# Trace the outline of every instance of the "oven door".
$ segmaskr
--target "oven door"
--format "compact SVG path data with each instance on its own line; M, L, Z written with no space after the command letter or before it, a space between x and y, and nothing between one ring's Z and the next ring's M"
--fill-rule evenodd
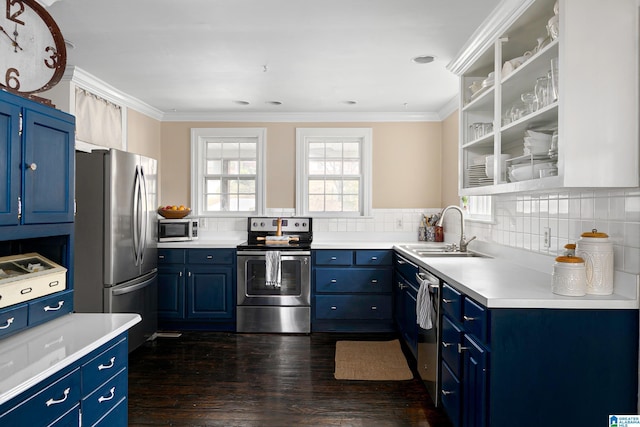
M283 251L280 256L281 268L281 287L267 286L266 281L266 258L265 251L238 251L237 266L238 270L237 279L237 305L277 306L310 306L310 251Z

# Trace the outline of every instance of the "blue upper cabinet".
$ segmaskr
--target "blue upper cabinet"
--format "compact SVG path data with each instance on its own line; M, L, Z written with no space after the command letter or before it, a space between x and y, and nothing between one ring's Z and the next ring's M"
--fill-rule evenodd
M19 134L20 118L20 107L14 104L0 102L0 172L3 176L0 180L0 225L16 225L19 223L18 214L18 201L20 194L20 185L21 177L19 165L21 156L20 133Z
M75 121L74 117L60 111L5 92L0 92L0 173L4 178L0 183L0 225L69 223L74 221L74 137Z

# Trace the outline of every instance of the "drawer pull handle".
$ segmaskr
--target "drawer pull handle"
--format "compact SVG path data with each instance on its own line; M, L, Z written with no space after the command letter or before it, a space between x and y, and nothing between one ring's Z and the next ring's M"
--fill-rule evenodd
M333 256L329 259L331 259L333 261L337 260L337 257Z
M473 321L477 319L474 317L472 317L464 315L463 316L464 321Z
M205 258L209 259L213 259L213 256L211 255L207 255L207 257Z
M445 396L451 395L456 393L453 391L442 390L442 394Z
M29 288L25 288L20 291L20 292L22 295L27 294L31 292L32 292L33 289L30 286Z
M459 343L458 346L458 353L461 354L464 352L462 351L469 350L469 347L467 347L461 346L463 345Z
M372 255L371 260L374 261L378 260L378 257L377 256L373 256Z
M455 301L446 299L443 298L442 301L443 303L448 304L452 303Z
M400 282L398 282L398 287L401 291L402 290L408 287L408 286L403 284Z
M54 281L49 283L49 287L54 287L59 285L59 281Z
M377 306L371 306L371 310L377 310Z
M182 277L183 276L183 272L181 270L179 273L179 277Z
M100 403L111 400L115 397L115 387L112 387L110 390L110 395L105 397L103 396L99 397L98 399L98 403Z
M442 344L443 348L447 348L455 344L452 343L442 342Z
M398 259L397 262L397 263L402 265L406 264L406 262L402 260Z
M6 319L5 325L1 326L0 329L0 330L9 328L14 321L16 319L13 317Z
M335 306L331 306L331 310L337 310L337 307Z
M64 395L62 399L56 400L52 398L50 399L46 402L46 406L49 407L49 406L62 403L66 401L70 392L70 388L66 388L63 393Z
M45 309L43 309L45 312L50 311L57 311L61 309L64 303L64 301L59 301L57 306L56 307L52 307L48 305L43 308Z
M337 283L337 279L333 279L332 278L331 283Z
M157 256L160 258L158 259L165 259L165 257L166 256L162 255Z
M98 370L100 371L106 369L110 369L114 366L116 358L114 357L113 356L110 360L110 364L109 365L101 364L98 366Z
M378 280L376 279L372 279L371 282L373 284L377 284L378 282Z

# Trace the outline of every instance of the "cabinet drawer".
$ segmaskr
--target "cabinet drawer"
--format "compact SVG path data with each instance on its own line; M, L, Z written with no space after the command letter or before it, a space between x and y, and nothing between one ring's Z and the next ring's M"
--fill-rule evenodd
M315 265L351 265L353 261L353 251L347 250L316 250L315 253Z
M158 264L181 264L185 263L186 255L186 250L182 249L157 249L158 257Z
M68 291L66 292L62 292L40 300L29 303L29 324L32 325L48 321L61 315L71 312L73 307L73 291Z
M320 295L316 297L315 311L316 310L316 319L324 319L375 320L390 319L392 314L392 299L390 295Z
M119 403L126 399L128 389L127 370L123 369L113 378L106 383L102 385L82 400L82 425L92 426Z
M128 408L127 401L126 399L122 401L106 415L96 424L92 427L127 427L128 423Z
M392 278L392 270L383 268L319 268L315 270L315 286L316 292L323 293L350 293L354 292L365 293L383 293L391 292Z
M488 318L489 314L487 309L470 299L465 297L463 308L463 321L464 329L469 333L476 336L481 342L486 343L488 342Z
M72 409L60 418L55 421L50 427L76 427L79 425L80 415L80 405L78 402L73 409Z
M380 265L384 265L391 266L393 262L393 252L386 250L358 250L356 252L355 261L356 265L369 265L373 266Z
M224 264L232 264L235 260L235 251L231 249L189 249L187 252L187 263L192 264L211 264L215 265Z
M461 366L462 358L459 352L459 347L462 343L464 334L462 330L446 316L443 316L442 321L442 345L441 349L442 359L447 363L454 374L459 378L461 374Z
M128 360L128 352L127 339L123 338L117 343L86 363L81 367L83 391L88 392L94 389L105 382L119 371L127 366Z
M19 306L3 310L0 313L0 337L11 334L27 326L28 314L28 305L24 304Z
M48 425L65 414L78 404L81 398L80 381L80 370L76 369L41 390L0 417L0 425L5 426L23 426Z
M416 276L419 270L418 266L412 262L400 255L396 253L395 256L395 269L406 279L413 283L415 282L417 285Z
M442 363L442 375L441 398L442 404L454 427L460 426L461 416L461 385L459 380L450 370L446 363Z
M442 306L444 314L446 314L454 321L461 324L462 320L462 297L461 293L445 283L444 283L442 287Z

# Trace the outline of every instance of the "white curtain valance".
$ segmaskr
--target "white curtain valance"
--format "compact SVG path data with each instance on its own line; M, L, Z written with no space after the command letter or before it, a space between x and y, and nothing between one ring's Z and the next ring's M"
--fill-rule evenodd
M123 149L122 130L122 108L111 102L95 95L81 88L76 88L75 106L76 126L76 139L93 144L110 148Z

